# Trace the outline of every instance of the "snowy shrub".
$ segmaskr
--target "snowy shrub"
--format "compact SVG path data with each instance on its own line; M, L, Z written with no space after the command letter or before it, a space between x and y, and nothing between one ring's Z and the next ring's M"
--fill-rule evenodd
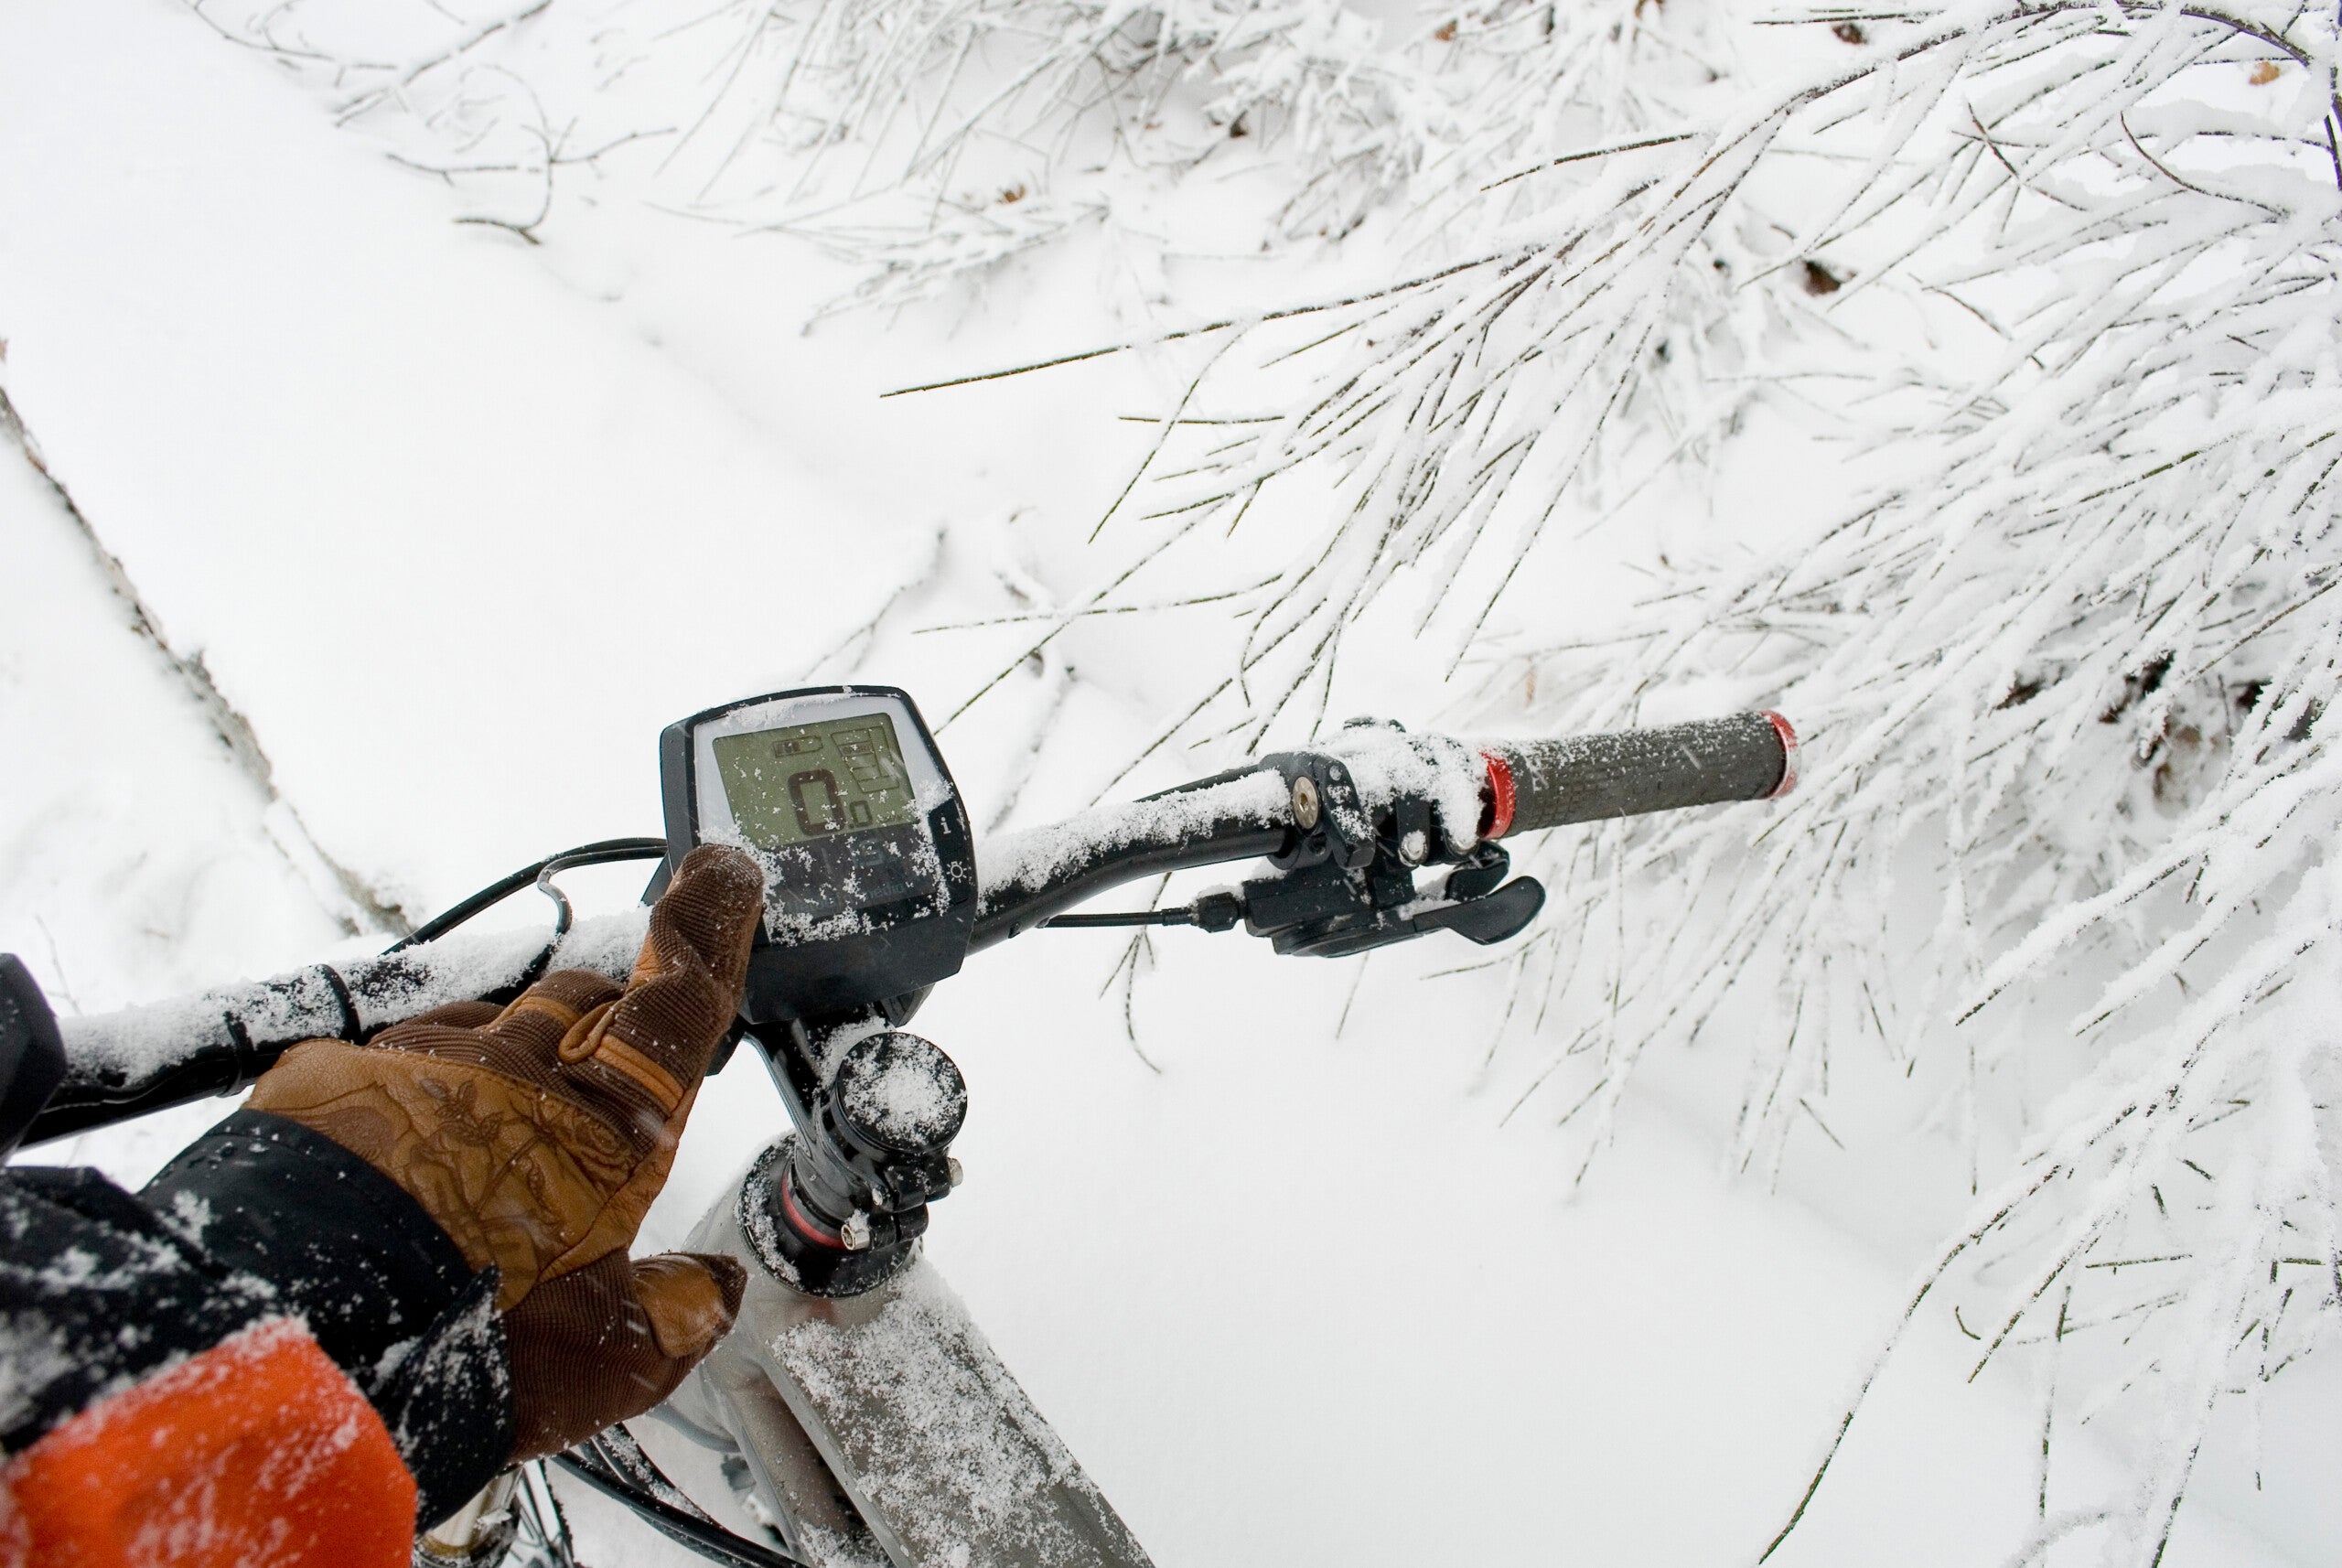
M1272 239L1338 238L1414 178L1431 147L1452 130L1448 102L1423 73L1380 48L1379 27L1336 0L1177 0L1144 6L1080 0L734 0L725 5L528 4L477 16L420 3L396 9L325 0L189 0L219 30L314 76L333 94L341 118L388 139L404 160L478 191L490 220L532 236L551 212L561 173L631 147L629 182L639 195L731 225L797 234L869 269L858 298L902 301L1110 217L1134 176L1174 180L1219 155L1266 144L1300 172L1269 224Z
M2042 1479L2040 1552L2076 1530L2102 1530L2111 1562L2159 1560L2215 1400L2261 1384L2336 1327L2336 902L2326 849L2342 828L2342 770L2325 745L2342 643L2333 475L2341 424L2334 20L2284 8L1966 4L1833 21L1843 48L1671 125L1546 154L1553 172L1495 189L1480 249L1393 290L1311 314L1315 379L1173 501L1216 516L1306 470L1338 489L1338 512L1263 594L1246 658L1282 676L1229 702L1264 720L1316 682L1364 605L1414 567L1433 612L1477 556L1495 557L1455 647L1484 660L1483 716L1561 729L1631 724L1652 702L1780 706L1818 737L1799 793L1756 833L1736 814L1586 833L1559 853L1569 909L1516 961L1530 1011L1578 1022L1531 1086L1600 1142L1643 1051L1703 1031L1753 1039L1734 1163L1776 1170L1789 1130L1826 1092L1831 1052L1868 1033L1898 1059L1955 1058L1943 1122L1976 1147L1982 1207L1915 1287L1913 1308L1959 1281L1980 1369L2025 1348L2047 1400L2045 1436L2129 1400L2153 1447L2134 1496L2079 1500ZM1482 639L1490 607L1564 514L1598 511L1735 426L1757 383L1786 387L1820 370L1850 389L1808 400L1862 493L1777 541L1739 540L1658 564L1659 590L1596 645ZM2025 1131L2013 1150L1982 1147L1979 1102L2000 1098ZM1789 156L1813 157L1828 177L1778 178ZM2097 993L2067 1026L2077 981Z
M1287 0L1274 5L1202 0L1140 6L1062 0L832 0L817 6L741 6L740 64L707 113L741 131L708 166L696 199L801 231L883 262L886 274L937 278L985 264L1106 209L1117 177L1136 170L1178 175L1245 137L1290 141L1310 177L1279 217L1284 231L1346 232L1375 199L1406 185L1442 106L1376 60L1375 27L1334 0ZM796 158L786 191L762 190L771 161L742 156L758 145Z
M1156 744L1241 749L1325 718L1345 633L1398 586L1487 726L1564 731L1758 703L1790 712L1813 739L1799 792L1773 815L1732 812L1565 834L1548 853L1558 910L1509 963L1519 1018L1548 1023L1517 1068L1521 1106L1601 1143L1646 1051L1676 1043L1746 1044L1734 1166L1773 1176L1801 1118L1821 1123L1832 1056L1875 1050L1944 1094L1933 1124L1967 1144L1979 1209L1914 1283L1911 1322L1957 1294L1981 1371L2014 1363L2040 1393L2046 1438L2101 1420L2146 1440L2134 1493L2087 1498L2044 1469L2033 1558L2094 1535L2117 1563L2158 1560L2215 1401L2261 1385L2337 1326L2334 1160L2342 1154L2334 872L2342 771L2326 746L2342 640L2333 470L2342 452L2336 21L2283 6L2004 0L1746 18L1690 0L1487 5L1381 31L1330 0L1117 6L1075 0L803 0L700 7L531 4L498 14L204 0L202 15L325 83L344 114L475 195L485 220L535 234L566 177L607 178L696 216L802 235L864 265L863 299L906 299L1112 216L1122 192L1273 151L1283 191L1264 239L1337 239L1380 212L1406 266L1377 285L1181 333L1208 354L1101 529L1114 562L1043 636L1207 548L1241 634L1166 719ZM1653 591L1613 625L1559 637L1506 598L1546 555L1786 422L1842 456L1805 515L1649 558Z

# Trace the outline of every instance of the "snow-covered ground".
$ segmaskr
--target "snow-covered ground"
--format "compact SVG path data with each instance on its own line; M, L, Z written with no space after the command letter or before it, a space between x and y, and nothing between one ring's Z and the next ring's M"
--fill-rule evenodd
M23 955L65 1011L94 1011L383 942L380 909L418 919L547 849L656 823L655 731L722 699L846 674L909 688L933 721L956 711L1024 647L1016 624L935 630L1054 609L1094 586L1106 557L1082 544L1145 446L1195 360L1180 348L902 399L880 392L1140 334L1246 287L1203 211L1148 255L1130 227L1053 250L983 291L804 324L855 280L836 259L617 201L572 212L532 247L332 121L299 83L167 0L0 9L0 380L48 469L0 447L0 946ZM1717 1173L1734 1105L1696 1051L1660 1059L1583 1190L1550 1112L1509 1115L1524 1079L1487 1060L1505 989L1440 941L1365 961L1283 962L1242 937L1170 931L1126 1002L1111 935L1040 933L982 956L919 1018L971 1081L965 1187L938 1210L930 1251L1025 1384L1165 1568L1187 1564L1751 1562L1783 1521L1920 1263L1968 1200L1964 1153L1919 1133L1886 1065L1835 1086L1862 1130L1801 1141L1773 1190ZM2000 1563L2034 1526L2039 1407L2018 1381L1965 1383L1964 1341L1931 1318L1890 1372L1783 1563ZM1087 804L1161 728L1191 650L1219 633L1208 606L1083 622L947 726L941 739L983 826L1041 822ZM2342 1531L2342 1378L2320 1359L2276 1387L2258 1432L2217 1428L2165 1562L2175 1565L2334 1563ZM757 1065L743 1057L705 1096L645 1246L670 1244L782 1120ZM1434 724L1455 698L1396 626L1368 618L1340 693L1347 706ZM223 1108L213 1104L35 1152L139 1180ZM1533 599L1558 624L1602 611L1617 579L1598 539ZM588 1563L690 1560L580 1498ZM2059 1481L2105 1477L2129 1455L2061 1436ZM1201 770L1159 757L1112 787L1132 793ZM1749 472L1796 475L1795 432L1782 431ZM1340 255L1294 263L1283 285L1338 279ZM631 893L616 874L575 879L607 905ZM223 744L213 689L257 746Z

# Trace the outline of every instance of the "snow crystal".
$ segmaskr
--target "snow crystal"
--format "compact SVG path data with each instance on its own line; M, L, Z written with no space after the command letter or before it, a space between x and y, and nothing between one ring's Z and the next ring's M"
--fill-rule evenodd
M194 1192L181 1189L174 1193L169 1212L161 1216L165 1223L191 1244L201 1247L204 1232L212 1222L214 1216L211 1202Z
M44 1312L11 1313L0 1317L0 1429L12 1429L26 1419L45 1389L75 1370L74 1350L65 1332Z

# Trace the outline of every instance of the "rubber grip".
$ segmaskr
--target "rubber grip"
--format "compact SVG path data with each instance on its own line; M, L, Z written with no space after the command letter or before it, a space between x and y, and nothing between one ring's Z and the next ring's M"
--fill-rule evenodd
M1789 723L1770 712L1750 712L1667 727L1536 741L1490 743L1482 748L1489 766L1489 811L1484 836L1491 838L1562 825L1690 807L1779 797L1795 785L1797 740Z

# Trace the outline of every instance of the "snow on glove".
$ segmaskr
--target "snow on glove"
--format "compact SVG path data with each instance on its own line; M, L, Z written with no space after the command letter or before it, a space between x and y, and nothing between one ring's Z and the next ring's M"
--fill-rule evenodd
M249 1105L327 1135L391 1177L429 1213L476 1271L495 1264L513 1380L516 1461L553 1453L661 1401L731 1327L746 1282L742 1264L727 1257L672 1253L636 1262L628 1254L644 1214L666 1180L682 1129L714 1051L734 1018L762 904L762 874L753 860L736 849L704 845L691 852L651 912L649 931L626 988L587 971L552 972L501 1011L486 1003L455 1004L389 1029L366 1047L322 1039L297 1045L259 1080Z

